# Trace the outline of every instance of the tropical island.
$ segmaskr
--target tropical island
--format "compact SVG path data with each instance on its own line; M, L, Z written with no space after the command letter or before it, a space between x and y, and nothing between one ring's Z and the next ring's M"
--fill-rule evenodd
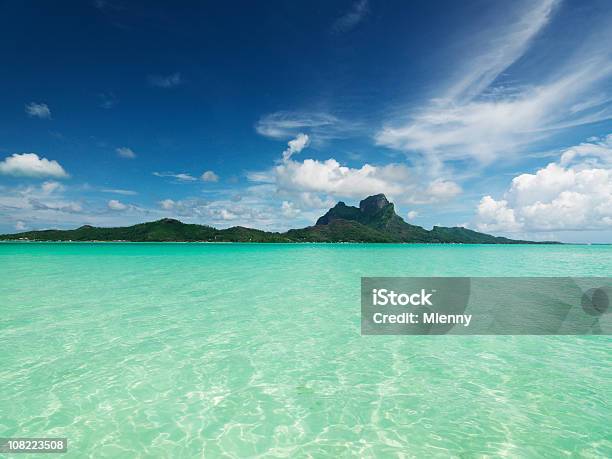
M359 207L348 206L343 202L339 202L324 215L318 219L315 225L299 229L292 229L285 232L271 232L238 226L222 229L217 229L208 225L187 224L175 219L168 218L126 227L96 227L85 225L73 230L42 230L0 235L0 240L45 241L112 241L145 242L272 242L280 243L321 242L386 243L450 243L473 244L534 244L538 242L510 239L482 233L461 227L445 227L435 226L430 230L405 222L395 211L394 204L388 201L384 194L377 194L360 201Z

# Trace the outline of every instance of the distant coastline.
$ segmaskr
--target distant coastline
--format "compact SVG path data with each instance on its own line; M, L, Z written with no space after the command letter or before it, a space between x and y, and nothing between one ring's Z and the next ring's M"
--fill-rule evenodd
M299 229L292 229L285 232L271 232L238 226L225 229L217 229L208 225L188 224L170 218L124 227L105 228L85 225L73 230L42 230L0 235L0 240L9 241L38 242L164 242L243 243L401 243L424 244L560 244L556 242L538 242L512 239L482 233L461 227L444 227L434 226L431 231L406 222L395 213L394 205L381 193L367 198L361 201L359 207L348 206L341 201L316 221L315 225Z
M450 242L386 242L382 243L378 242L342 241L330 242L295 241L287 242L263 242L241 241L152 241L100 240L56 240L0 239L0 244L106 244L195 244L222 245L242 244L247 245L346 245L364 245L368 244L377 245L398 245L413 246L422 245L435 246L442 245L446 246L459 245L485 245L489 246L498 245L526 246L539 245L553 245L558 246L562 245L569 246L573 245L580 246L603 246L612 245L612 243L571 243L547 241L543 242L531 241L511 243L499 243L495 244L491 243L472 243Z

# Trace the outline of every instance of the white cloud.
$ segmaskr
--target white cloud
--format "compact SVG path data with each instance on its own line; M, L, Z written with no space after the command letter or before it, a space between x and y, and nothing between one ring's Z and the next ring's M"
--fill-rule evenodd
M440 179L436 179L427 186L426 192L426 196L430 197L431 201L443 201L448 200L456 196L462 192L461 187L453 181Z
M491 196L484 196L479 203L477 210L479 222L477 227L482 231L497 231L512 232L524 229L523 225L517 222L514 210L509 208L506 200L495 201Z
M188 182L195 181L198 179L190 174L184 173L162 172L153 172L153 175L158 177L162 177L173 178L183 182Z
M82 209L81 203L65 199L63 195L64 187L57 182L49 181L36 186L32 185L26 186L20 186L14 189L5 189L0 197L0 212L16 220L35 220L37 215L62 215L79 213Z
M181 84L182 82L181 74L177 72L169 75L150 75L148 78L149 83L151 86L163 88L170 88L175 87Z
M409 211L407 214L407 219L410 220L414 220L419 215L418 212L413 210L414 211Z
M496 200L490 196L483 197L477 209L477 225L480 230L515 231L523 231L588 230L612 228L612 166L596 162L603 155L609 162L610 156L610 149L606 154L604 145L610 141L611 137L606 137L604 142L593 144L584 143L563 152L559 163L553 162L531 174L521 174L513 179L511 186L502 199Z
M45 158L40 158L36 153L24 153L22 154L14 154L0 162L0 174L6 175L38 178L43 177L65 178L69 175L58 162L54 160L49 160Z
M300 153L303 149L307 147L309 143L309 138L307 134L299 133L296 138L288 142L288 147L283 153L282 157L284 162L290 159L292 155Z
M255 127L256 131L261 135L274 139L282 140L295 137L301 133L307 133L312 141L319 143L332 139L345 137L355 132L361 128L361 124L340 119L335 116L325 112L299 111L278 111L264 116L259 120Z
M121 195L135 195L139 194L137 192L132 190L118 189L101 189L100 191L104 193L118 194Z
M46 181L41 185L41 189L43 193L48 195L49 194L59 191L63 191L64 189L63 184L62 186L59 182L53 181Z
M53 181L49 181L38 185L20 185L13 188L0 187L0 220L5 222L14 221L20 221L27 222L28 229L73 228L86 224L90 224L98 226L120 226L134 224L135 215L138 221L153 220L161 217L162 213L156 209L145 209L129 204L120 203L119 207L124 204L127 208L121 212L109 208L108 200L76 200L70 196L76 191L89 189L85 187L70 188Z
M474 43L465 43L471 47L471 58L464 61L463 67L459 69L459 76L447 92L446 98L460 101L469 99L480 94L493 83L500 74L525 54L534 39L549 22L555 8L559 2L558 0L542 0L544 1L529 3L525 2L516 4L513 10L506 11L500 23L495 24L491 27L478 31L473 38L477 47L486 44L482 50L474 49Z
M238 216L232 212L226 209L220 209L219 212L219 217L223 220L234 220L239 217Z
M205 182L218 182L219 180L219 176L215 173L213 171L209 170L210 171L205 171L201 176L201 180Z
M585 142L568 149L563 152L560 160L560 164L565 165L569 164L579 158L587 158L590 163L612 166L612 133L602 138L592 137Z
M170 210L174 208L176 203L175 202L174 200L170 199L165 199L159 202L159 203L163 210Z
M35 117L43 119L51 119L51 112L47 104L43 103L37 103L33 102L25 105L25 112L31 117Z
M336 204L336 201L328 196L322 197L316 193L308 192L300 192L296 193L288 193L300 207L306 209L324 209L326 210L332 207Z
M165 215L176 217L182 220L202 222L217 227L226 227L230 224L246 226L269 227L279 222L278 211L259 198L255 197L245 197L239 203L230 199L224 200L209 201L196 198L191 198L179 200L165 199L159 202L159 206L163 211Z
M533 84L505 87L496 82L499 76L526 53L534 38L548 22L557 2L550 0L532 4L519 15L511 15L507 27L495 27L485 32L489 38L485 40L479 35L478 43L486 43L486 48L481 51L470 49L468 55L477 57L463 59L466 65L450 86L441 92L441 96L419 109L408 114L408 121L389 121L375 136L377 144L404 151L408 154L420 153L433 166L450 160L470 160L488 164L499 158L506 158L537 142L566 128L598 121L612 117L606 83L612 76L612 49L607 45L612 37L612 29L584 40L584 44L560 65L550 65L542 72L537 73L543 77ZM603 93L603 96L584 105L584 99L590 100L594 91Z
M106 92L104 93L100 93L98 96L100 100L100 107L106 109L110 109L116 106L119 102L119 100L113 92Z
M345 197L362 198L369 195L383 193L400 202L422 203L433 202L450 199L461 191L459 186L449 181L436 180L426 187L426 192L422 191L420 181L413 175L408 167L402 164L390 164L383 166L377 166L366 164L359 168L351 168L342 165L332 158L324 161L309 159L299 162L289 160L275 167L275 183L279 191L299 193L307 192L316 193L322 193L336 197Z
M265 183L274 183L275 181L274 170L266 170L264 171L251 171L247 172L246 176L248 181L252 182Z
M126 147L119 147L115 150L119 157L121 157L130 159L134 159L136 156L135 152L130 148Z
M23 231L27 229L27 225L22 221L17 221L15 224L15 229L18 231Z
M332 27L332 31L336 33L345 33L355 28L357 25L363 21L369 11L369 7L368 0L358 0L353 3L350 10L335 21Z
M301 210L297 208L296 208L295 204L287 201L283 201L281 207L281 212L284 217L290 219L294 218L298 215L300 214Z
M342 196L351 196L356 197L383 192L392 195L400 194L402 190L399 181L409 180L409 172L407 167L397 164L388 165L381 168L367 164L358 169L346 167L339 164L334 158L322 161L307 159L302 162L290 161L283 163L275 168L277 187L282 190L293 191L322 192Z
M109 200L107 204L107 206L110 210L117 211L122 211L128 209L128 205L125 204L118 200Z
M308 136L299 133L296 138L288 143L289 148L283 152L280 164L267 171L251 172L247 174L248 180L256 182L274 184L278 195L289 197L305 208L322 208L333 202L333 198L343 197L360 198L370 195L382 193L399 202L414 203L429 203L449 200L461 192L461 188L454 182L440 178L429 181L413 173L406 165L395 163L380 166L365 164L359 168L353 168L341 165L334 157L323 161L312 159L293 161L292 155L301 151L308 145Z

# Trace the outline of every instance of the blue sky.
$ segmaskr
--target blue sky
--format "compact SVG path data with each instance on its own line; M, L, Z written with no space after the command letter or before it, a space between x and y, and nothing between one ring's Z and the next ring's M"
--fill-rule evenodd
M414 2L360 0L331 2L137 2L101 1L5 2L0 7L0 48L4 62L0 78L0 231L131 224L166 217L223 227L238 225L278 230L309 225L339 199L353 205L369 194L386 192L406 221L427 227L460 225L495 234L579 242L612 242L612 7L608 1Z

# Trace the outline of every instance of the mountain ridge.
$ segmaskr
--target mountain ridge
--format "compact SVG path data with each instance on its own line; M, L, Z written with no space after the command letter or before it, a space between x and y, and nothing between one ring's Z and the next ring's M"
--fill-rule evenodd
M366 198L360 202L359 207L347 206L342 200L321 216L313 226L297 229L291 229L285 232L270 232L239 226L216 230L213 226L184 223L171 217L125 227L95 227L87 224L72 230L42 230L0 235L0 240L57 241L118 241L141 242L326 242L391 243L430 243L535 244L540 242L517 240L491 235L459 227L444 227L434 226L431 231L405 222L395 211L393 203L389 202L384 194L377 194Z

